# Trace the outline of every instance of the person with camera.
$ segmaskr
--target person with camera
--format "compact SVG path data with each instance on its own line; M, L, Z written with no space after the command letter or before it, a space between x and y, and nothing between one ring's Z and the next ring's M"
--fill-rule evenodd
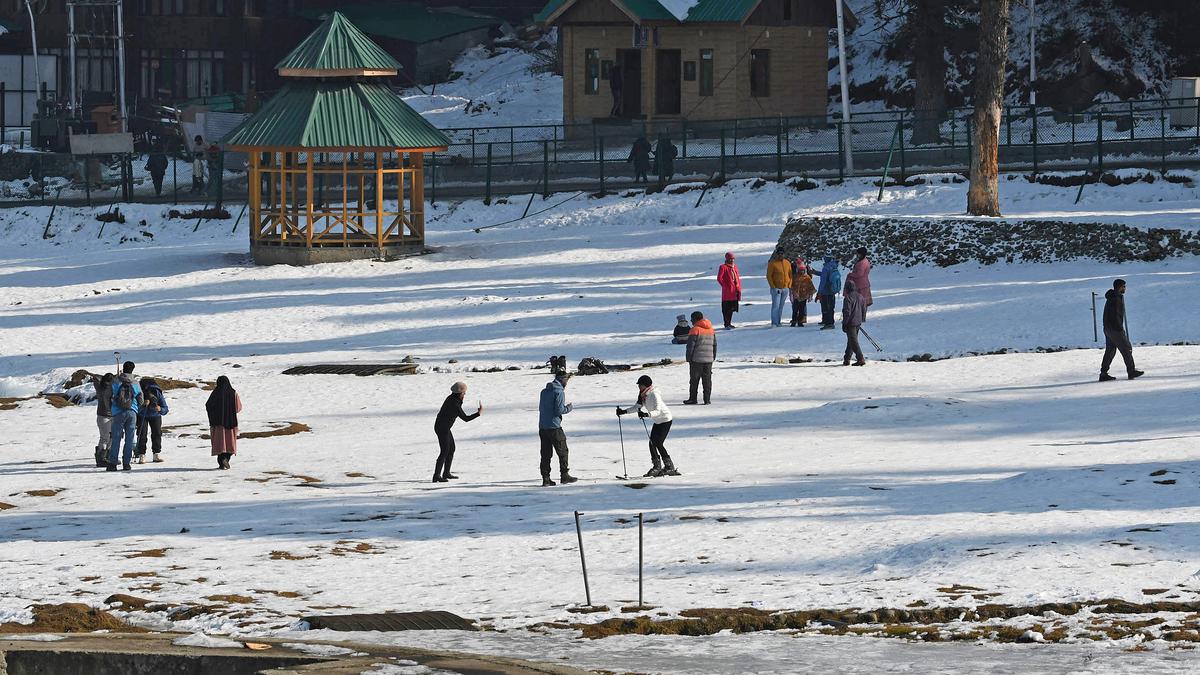
M463 411L463 404L467 390L467 383L459 381L451 385L451 393L444 401L435 420L434 430L438 440L440 452L436 462L432 483L446 482L459 477L451 473L451 466L455 451L455 442L451 429L458 419L469 422L479 417L483 411L481 402L475 413L468 415Z
M615 413L619 416L636 412L640 419L651 418L653 425L648 434L652 468L644 474L645 477L674 476L680 475L666 449L664 443L671 429L673 417L659 392L654 388L652 378L643 374L637 381L639 392L636 405L627 408L617 407Z

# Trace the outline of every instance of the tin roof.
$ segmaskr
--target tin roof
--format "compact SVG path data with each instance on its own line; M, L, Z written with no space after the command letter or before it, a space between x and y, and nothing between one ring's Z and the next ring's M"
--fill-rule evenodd
M341 13L334 11L303 41L276 65L276 69L284 76L322 76L344 74L375 75L396 73L401 67L395 59L362 32Z
M348 80L297 80L289 82L252 117L231 132L222 142L231 147L253 147L323 149L445 149L450 141L446 136L406 104L387 86L374 81Z

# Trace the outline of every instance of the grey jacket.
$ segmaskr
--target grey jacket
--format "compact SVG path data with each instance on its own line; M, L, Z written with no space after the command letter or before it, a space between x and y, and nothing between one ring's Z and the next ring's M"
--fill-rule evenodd
M541 391L539 403L539 429L561 429L562 415L572 412L573 405L565 401L565 390L562 384L557 380L553 380Z
M847 280L845 286L845 295L843 299L842 314L843 330L849 327L859 327L865 322L866 310L865 298L858 290L855 281Z
M709 320L701 318L689 333L686 345L686 361L690 363L711 363L715 362L717 351L717 344L716 335Z

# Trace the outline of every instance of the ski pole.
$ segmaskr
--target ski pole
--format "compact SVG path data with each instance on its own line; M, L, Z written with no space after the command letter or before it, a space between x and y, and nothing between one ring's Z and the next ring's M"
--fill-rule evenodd
M650 430L649 429L646 425L645 418L640 418L649 441L651 438Z
M1096 307L1096 300L1097 296L1096 292L1091 292L1092 305L1091 309L1093 316L1094 342L1098 342L1097 312Z
M587 572L583 544L580 519L581 513L575 510L574 514L577 531L583 576L585 588L586 606L591 607L592 605L590 597L590 588L588 582Z
M618 414L618 420L620 440L621 452L622 456L623 474L626 479L628 476L623 438L623 427L620 416Z
M867 338L867 339L879 352L883 352L884 350L879 343L872 338L867 332L860 327L860 333Z

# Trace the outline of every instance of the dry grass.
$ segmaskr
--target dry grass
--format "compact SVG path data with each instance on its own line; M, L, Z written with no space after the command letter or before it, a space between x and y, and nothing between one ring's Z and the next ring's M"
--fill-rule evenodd
M36 604L31 607L34 621L30 624L22 624L13 622L0 624L0 633L80 633L104 630L115 632L146 632L145 630L126 623L107 612L81 603L65 603L63 604Z
M56 408L65 408L74 405L69 398L61 394L47 394L39 396L44 399L45 399L47 403Z
M27 496L36 497L52 497L64 491L64 489L42 489L38 490L32 490L24 492Z
M232 604L251 604L254 602L253 598L245 596L233 594L220 594L218 595L207 596L205 599L215 602L220 602Z
M1 502L0 503L0 511L17 508L16 507L16 506L9 504Z
M25 400L29 400L26 398L0 397L0 410L11 410L15 409L19 406L19 402Z
M300 433L311 432L311 428L306 424L295 422L286 422L282 423L272 423L282 425L268 431L252 432L244 432L239 434L240 439L252 439L295 435Z
M295 561L316 558L316 555L299 555L293 554L287 551L272 551L270 554L270 560L288 560Z
M159 575L155 572L150 571L148 572L128 572L121 574L121 578L128 578L130 579L135 578L156 577Z
M255 593L275 595L275 596L283 598L298 598L303 597L301 593L292 591L281 591L261 589L254 589Z
M151 549L135 552L131 552L124 557L128 558L160 558L165 557L167 551L171 549L167 548L159 548L157 549Z

